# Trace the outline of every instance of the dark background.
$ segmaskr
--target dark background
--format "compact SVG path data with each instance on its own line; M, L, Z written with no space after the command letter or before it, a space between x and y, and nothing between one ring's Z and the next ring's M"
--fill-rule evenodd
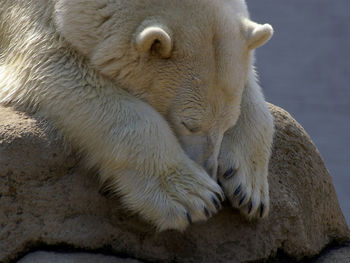
M291 0L287 1L277 0L247 0L248 5L252 19L260 23L269 23L274 27L275 33L270 42L257 50L257 67L261 82L267 101L286 109L307 131L317 146L331 174L337 192L341 207L349 225L350 221L350 50L350 0Z

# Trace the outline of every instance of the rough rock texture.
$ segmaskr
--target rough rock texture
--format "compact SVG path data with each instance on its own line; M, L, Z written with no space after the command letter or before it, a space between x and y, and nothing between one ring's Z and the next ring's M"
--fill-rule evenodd
M274 257L278 252L296 259L315 256L329 243L350 241L350 234L339 206L329 173L312 141L302 128L288 113L277 107L269 106L275 118L276 128L273 155L270 163L269 176L272 205L271 213L268 219L256 222L248 222L227 205L216 215L207 222L195 224L183 233L172 231L156 233L152 227L134 215L120 208L118 199L105 197L99 193L97 182L92 173L80 168L75 157L64 153L62 141L47 131L42 123L31 117L8 108L0 107L0 262L6 262L18 259L27 252L43 249L66 251L84 251L106 253L151 262L247 262Z

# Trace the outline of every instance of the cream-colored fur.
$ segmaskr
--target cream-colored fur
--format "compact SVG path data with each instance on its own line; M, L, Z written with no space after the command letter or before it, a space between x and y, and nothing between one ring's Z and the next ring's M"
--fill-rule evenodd
M51 121L73 145L86 153L88 165L100 167L100 180L114 192L119 193L125 205L156 225L159 230L170 229L184 229L189 223L206 219L220 208L219 200L223 194L216 180L221 183L223 191L232 204L250 217L267 215L269 205L267 171L273 132L272 118L254 76L253 63L253 49L265 43L272 36L272 28L268 25L259 25L249 20L245 3L241 0L222 1L216 0L151 0L147 1L79 0L1 0L0 5L0 103L14 105L42 115Z

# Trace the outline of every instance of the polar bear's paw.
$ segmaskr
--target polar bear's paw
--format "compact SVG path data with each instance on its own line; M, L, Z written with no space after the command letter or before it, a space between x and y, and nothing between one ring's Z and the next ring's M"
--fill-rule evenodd
M221 203L225 198L221 188L200 166L188 159L187 161L170 166L164 173L162 172L156 175L156 173L148 177L142 175L140 183L130 183L130 174L127 175L131 191L124 195L124 202L126 206L141 214L147 220L153 223L159 231L171 229L182 231L188 226L193 223L206 220L216 213L221 207ZM140 179L137 175L136 181Z
M217 212L221 207L221 203L224 198L224 194L220 188L220 186L208 176L204 170L192 163L186 168L170 170L170 173L164 182L162 182L160 188L150 195L158 199L154 199L155 213L152 213L157 226L160 231L170 229L184 230L188 225L198 221L202 221L207 219Z
M238 208L240 212L250 219L257 218L263 218L267 216L269 212L269 188L267 174L268 176L268 158L263 160L259 160L259 155L255 160L254 156L248 156L243 152L240 153L229 151L225 153L222 153L219 160L218 181L222 188L228 200L229 200L233 207Z

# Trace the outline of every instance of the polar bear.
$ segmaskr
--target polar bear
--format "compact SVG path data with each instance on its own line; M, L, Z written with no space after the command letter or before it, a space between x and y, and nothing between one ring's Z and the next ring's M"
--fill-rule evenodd
M256 79L254 69L254 49L265 43L272 36L273 30L269 24L261 25L250 20L244 0L151 0L147 1L139 0L1 0L0 8L0 104L12 105L47 118L73 146L85 153L87 166L99 168L101 184L106 185L110 191L119 194L125 206L155 225L158 230L174 229L183 230L191 223L206 219L218 211L225 196L238 209L249 218L266 216L269 210L268 165L274 129L272 119Z

